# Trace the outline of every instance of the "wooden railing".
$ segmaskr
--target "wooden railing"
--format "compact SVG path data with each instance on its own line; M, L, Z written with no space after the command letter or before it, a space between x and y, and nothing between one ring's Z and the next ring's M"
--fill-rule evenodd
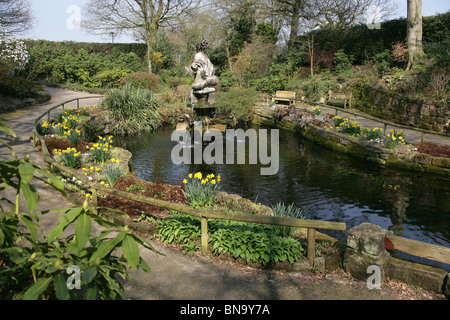
M94 212L96 212L98 205L98 192L115 195L126 199L133 200L186 214L197 217L201 219L201 254L206 256L208 247L208 219L220 219L249 222L254 223L303 228L307 228L307 257L310 261L314 261L315 251L316 229L320 229L342 231L346 231L346 224L341 222L318 221L314 220L298 219L282 217L234 213L206 209L200 210L184 205L138 195L112 188L90 181L84 176L75 171L68 168L54 160L48 149L42 136L37 132L36 127L39 121L46 116L50 122L50 112L60 107L64 108L66 104L76 101L79 108L79 100L86 99L99 98L103 96L96 97L86 97L69 100L51 108L35 119L32 134L34 147L39 139L44 161L57 168L61 171L74 177L82 182L86 188L90 189L92 194L92 201Z
M405 253L424 258L431 260L440 262L450 264L450 248L423 242L402 237L388 234L385 238L385 248L388 250L397 250Z
M348 114L352 114L354 117L354 121L358 117L366 118L366 119L375 121L384 125L384 134L386 134L387 126L416 131L422 133L421 142L425 142L425 134L440 135L438 136L450 137L449 133L438 132L424 129L417 128L409 126L399 124L376 118L369 115L363 114L357 112L349 111L348 109L344 109L336 106L331 106L323 103L310 101L302 99L294 99L297 101L304 102L313 105L323 106L323 107L335 109L335 115L337 116L340 111Z

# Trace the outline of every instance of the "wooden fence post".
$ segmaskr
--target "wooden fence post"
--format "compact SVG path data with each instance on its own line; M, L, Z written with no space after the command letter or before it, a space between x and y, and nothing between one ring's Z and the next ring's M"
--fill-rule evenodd
M208 241L208 235L207 218L203 217L201 219L201 253L204 257L205 256L207 255Z
M312 261L314 260L315 252L315 229L313 228L308 228L307 241L307 256L308 260Z

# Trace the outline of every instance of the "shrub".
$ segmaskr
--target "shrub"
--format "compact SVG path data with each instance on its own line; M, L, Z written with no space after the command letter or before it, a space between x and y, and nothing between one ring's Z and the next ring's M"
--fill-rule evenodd
M309 77L307 81L303 83L302 88L307 99L314 101L318 101L322 98L327 95L329 90L331 90L334 85L334 81L327 79L322 79L316 75Z
M334 71L337 75L352 68L352 62L350 57L345 53L343 49L341 49L335 53L334 58L334 63L333 61L334 67Z
M250 85L255 86L258 91L266 92L270 94L274 94L276 91L280 90L284 90L288 84L289 81L287 77L282 75L278 75L280 76L267 76L259 79L253 80L250 81Z
M143 131L151 131L155 129L160 125L162 118L162 114L160 110L156 99L152 91L134 87L128 82L122 89L113 89L108 93L103 102L103 109L111 111L113 117L117 124L115 128L115 133L122 134L131 134Z
M134 86L138 88L152 90L150 91L154 91L159 87L160 83L160 79L158 75L148 73L144 72L136 72L132 74L124 77L120 83L125 84L129 83Z
M236 87L231 89L227 92L218 92L216 96L216 101L219 107L222 114L232 114L239 121L247 121L249 118L251 112L251 108L255 105L258 100L258 93L255 88L250 88Z
M92 77L92 82L82 83L88 87L114 88L121 85L124 78L131 71L124 69L118 67L110 69L104 70Z

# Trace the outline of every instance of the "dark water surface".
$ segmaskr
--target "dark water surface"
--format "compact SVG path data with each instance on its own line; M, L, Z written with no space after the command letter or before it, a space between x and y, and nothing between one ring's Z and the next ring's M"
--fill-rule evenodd
M174 165L171 159L171 152L176 143L171 141L172 128L164 128L154 133L114 139L133 154L132 160L138 177L150 181L159 181L170 184L182 181L190 173L199 172L221 174L222 191L238 194L255 202L270 206L278 202L294 203L301 208L307 219L312 219L343 222L347 223L347 230L364 222L372 223L393 231L397 235L426 242L450 247L450 181L441 178L413 172L383 169L373 164L328 150L305 140L293 133L280 131L279 162L279 172L275 175L265 176L260 174L260 165L239 164L207 165ZM450 266L398 253L401 257L437 266L450 272ZM320 231L326 233L345 242L345 232Z

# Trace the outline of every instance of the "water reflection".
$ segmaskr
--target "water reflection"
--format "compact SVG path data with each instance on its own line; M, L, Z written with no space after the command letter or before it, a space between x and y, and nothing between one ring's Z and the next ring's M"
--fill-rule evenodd
M235 193L254 201L270 206L277 202L294 203L301 208L308 219L346 222L348 229L363 222L370 222L392 231L397 235L426 242L450 247L450 184L440 177L432 177L414 173L382 169L372 164L328 150L300 138L292 133L280 131L279 170L275 176L260 176L260 165L226 165L174 165L171 160L171 151L175 143L169 140L173 129L165 128L155 133L118 139L133 155L133 162L139 178L168 183L178 183L190 173L200 171L207 173L221 174L223 190L230 193ZM345 234L341 232L327 232L332 236L344 241ZM449 266L436 264L449 271Z

